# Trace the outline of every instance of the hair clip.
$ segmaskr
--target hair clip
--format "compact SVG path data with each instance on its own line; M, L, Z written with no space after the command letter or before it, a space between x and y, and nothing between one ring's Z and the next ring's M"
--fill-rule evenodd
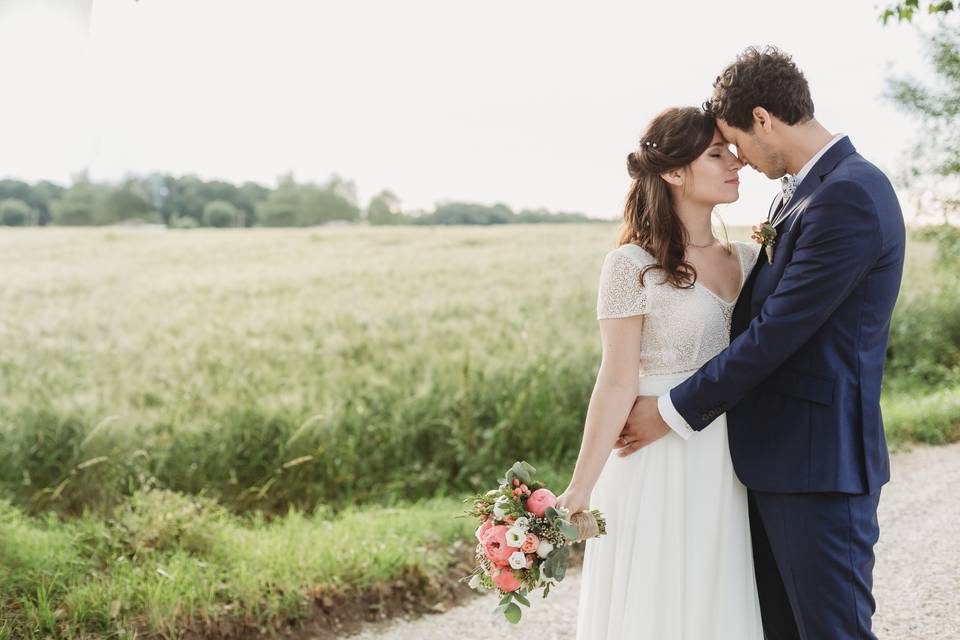
M644 146L649 147L656 148L658 147L657 143L648 140L643 143Z

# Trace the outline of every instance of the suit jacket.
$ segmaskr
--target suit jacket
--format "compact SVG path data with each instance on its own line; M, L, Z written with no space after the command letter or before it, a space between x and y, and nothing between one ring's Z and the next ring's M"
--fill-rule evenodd
M905 227L899 202L887 176L857 153L848 137L837 141L813 166L787 205L786 217L778 227L772 266L762 251L744 287L733 314L730 346L669 392L672 403L692 428L699 431L726 411L731 456L738 478L751 489L775 492L821 492L870 493L889 480L889 463L879 402L890 321L901 283L905 249Z

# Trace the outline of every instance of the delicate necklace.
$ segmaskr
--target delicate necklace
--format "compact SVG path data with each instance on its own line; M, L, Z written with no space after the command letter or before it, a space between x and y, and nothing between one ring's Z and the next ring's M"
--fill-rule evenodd
M691 243L687 243L686 246L689 246L699 248L706 248L711 246L715 244L716 243L716 239L715 237L712 241L706 244L702 245L695 244Z

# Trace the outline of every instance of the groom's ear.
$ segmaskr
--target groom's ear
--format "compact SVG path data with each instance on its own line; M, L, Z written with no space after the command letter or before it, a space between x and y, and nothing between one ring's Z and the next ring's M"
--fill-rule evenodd
M765 108L759 106L755 106L752 111L754 128L754 133L759 133L761 131L767 134L772 133L773 117Z

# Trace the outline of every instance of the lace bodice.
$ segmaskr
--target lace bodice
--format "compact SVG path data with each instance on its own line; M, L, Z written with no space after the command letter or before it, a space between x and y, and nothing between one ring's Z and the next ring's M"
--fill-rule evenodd
M597 305L597 318L619 318L637 315L644 315L642 332L641 375L682 373L695 370L728 346L731 320L736 300L726 301L698 282L690 289L679 289L662 282L662 272L656 268L647 272L644 287L640 283L641 268L656 262L654 257L637 245L625 244L609 252L605 257L601 271ZM733 245L740 260L741 272L740 290L759 254L759 245L735 241Z

